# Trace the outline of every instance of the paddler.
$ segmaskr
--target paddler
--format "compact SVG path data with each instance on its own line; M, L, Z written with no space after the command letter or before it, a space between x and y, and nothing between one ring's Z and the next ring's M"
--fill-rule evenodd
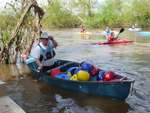
M82 25L81 24L80 32L82 33L86 32L86 30L84 26Z
M117 37L116 37L114 32L112 32L108 35L106 35L106 38L108 42L109 42L113 41L117 39Z

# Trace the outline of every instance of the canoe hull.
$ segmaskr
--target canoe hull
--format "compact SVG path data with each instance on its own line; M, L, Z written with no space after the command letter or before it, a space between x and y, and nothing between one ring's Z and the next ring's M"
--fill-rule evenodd
M64 80L56 78L53 78L49 75L51 74L40 72L41 73L35 72L34 75L40 77L40 80L45 83L49 85L52 85L65 89L77 92L79 92L91 95L98 96L106 97L108 98L121 100L125 100L128 96L130 92L132 84L135 81L129 78L118 75L118 76L122 78L117 80L111 81L82 81ZM67 61L66 63L67 65L65 66L63 66L63 69L66 70L68 65L69 68L70 67L72 66L76 66L79 64L75 62L72 62L72 64L67 64Z
M50 85L55 85L53 86L61 87L61 88L77 92L80 92L96 96L108 97L113 99L124 100L127 98L130 92L131 82L114 83L107 83L91 82L78 82L66 80L57 79L51 78L48 76L44 76L42 79L42 81Z

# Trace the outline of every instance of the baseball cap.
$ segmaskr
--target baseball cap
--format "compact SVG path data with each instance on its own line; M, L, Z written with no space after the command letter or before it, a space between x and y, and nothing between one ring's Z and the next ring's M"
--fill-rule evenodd
M46 32L44 32L42 33L40 38L44 39L48 39L48 33Z

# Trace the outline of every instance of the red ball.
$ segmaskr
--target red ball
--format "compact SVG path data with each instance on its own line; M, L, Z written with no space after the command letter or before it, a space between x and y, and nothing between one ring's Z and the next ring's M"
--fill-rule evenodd
M112 80L115 76L114 72L110 71L107 71L104 76L104 80L108 81Z
M91 76L95 76L99 73L100 69L95 66L92 66L92 68L91 73L90 71Z
M61 73L61 70L57 68L53 69L52 69L50 73L50 76L54 78L55 76Z

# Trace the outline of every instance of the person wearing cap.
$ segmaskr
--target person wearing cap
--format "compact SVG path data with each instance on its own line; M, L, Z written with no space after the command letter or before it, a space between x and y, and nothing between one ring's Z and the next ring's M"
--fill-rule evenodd
M26 63L32 72L38 71L39 70L43 68L43 67L47 67L51 65L53 65L55 60L54 59L55 53L54 48L50 40L49 41L49 36L47 32L44 32L41 34L40 41L37 45L38 46L32 47L32 48L29 56L27 60L26 59Z
M112 30L107 26L104 32L104 35L107 36L111 34Z
M114 32L112 32L107 36L106 37L107 41L110 42L111 42L117 39L117 37L116 37Z

